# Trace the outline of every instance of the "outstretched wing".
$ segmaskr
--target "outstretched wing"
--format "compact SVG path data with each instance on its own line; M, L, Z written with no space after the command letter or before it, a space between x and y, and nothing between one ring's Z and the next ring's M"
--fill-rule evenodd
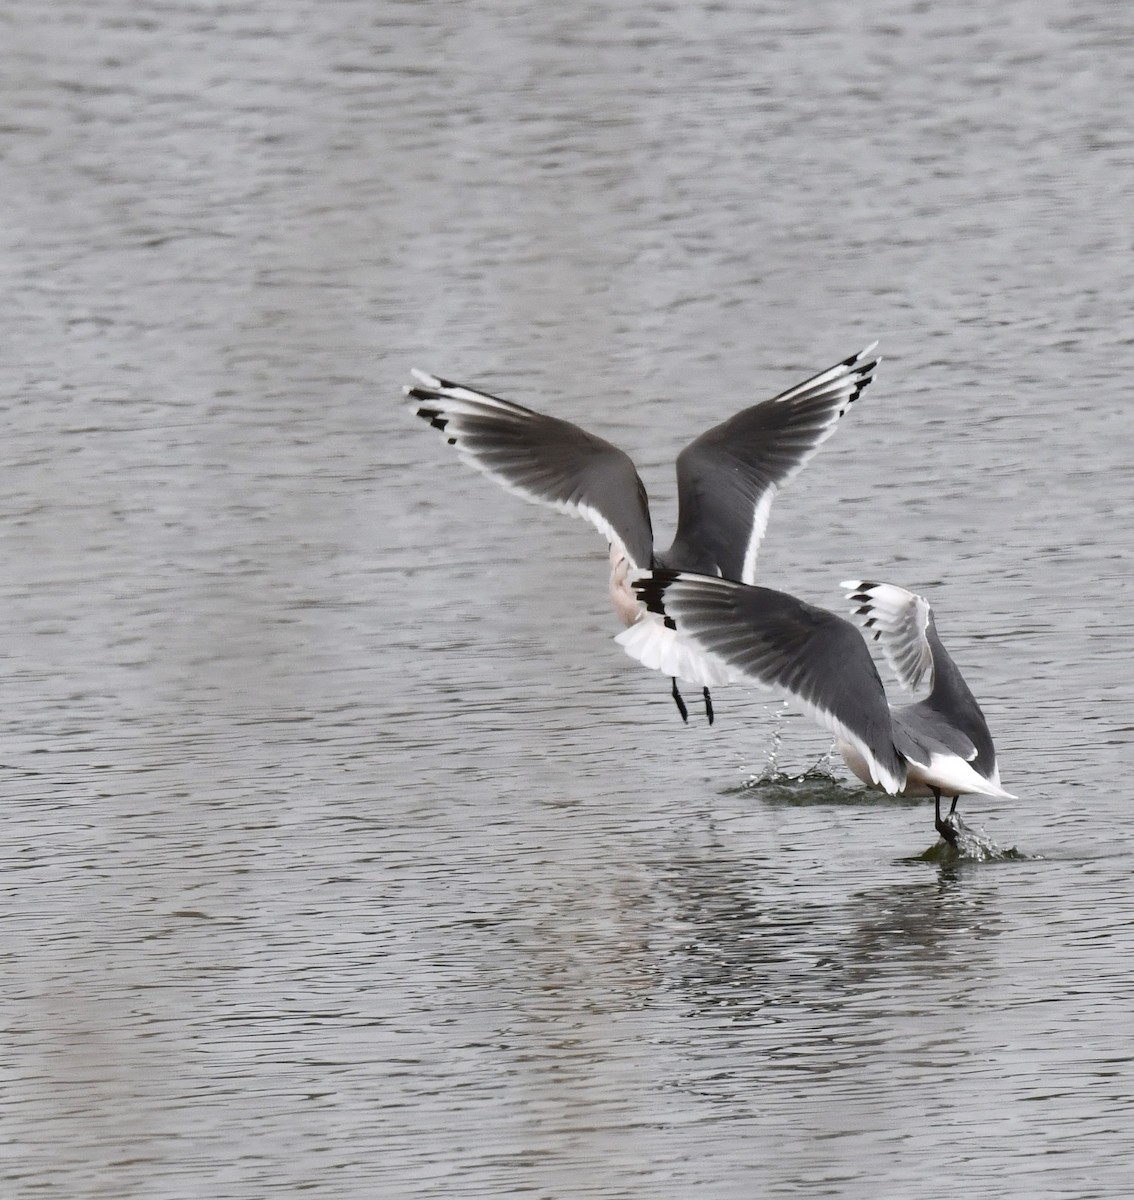
M928 671L930 687L933 683L933 656L927 633L931 618L931 607L925 598L895 585L864 581L844 581L840 585L853 607L853 618L879 646L903 688L910 690L917 688Z
M417 415L439 430L464 461L523 498L591 521L611 543L619 543L634 568L648 568L652 559L652 532L646 491L630 458L619 448L569 422L541 414L517 404L467 386L413 370L417 385L404 388Z
M656 569L633 583L634 590L651 611L664 613L674 623L679 637L724 664L735 679L787 693L820 725L857 749L868 765L873 779L890 793L898 793L906 784L906 764L895 746L890 711L879 675L863 639L849 622L786 593L710 577Z
M793 479L835 429L839 419L870 382L880 358L873 355L876 343L779 395L743 411L701 435L682 451L677 461L679 511L677 532L672 547L658 559L666 565L753 583L757 555L776 493Z

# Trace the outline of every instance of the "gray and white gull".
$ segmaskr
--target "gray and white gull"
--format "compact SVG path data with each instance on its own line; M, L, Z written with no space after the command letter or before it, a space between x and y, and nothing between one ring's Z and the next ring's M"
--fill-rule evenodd
M949 843L957 844L953 819L959 795L976 794L1002 799L1016 799L1001 786L995 749L983 712L938 635L933 611L926 598L892 584L857 581L843 582L856 622L877 642L903 688L912 690L927 679L929 696L915 703L892 708L866 642L850 621L786 593L695 574L656 570L633 580L632 587L649 610L671 622L678 637L731 673L731 678L786 693L836 738L836 745L848 767L862 781L892 794L935 797L935 827ZM941 796L952 796L950 812L942 818Z
M634 659L673 678L672 695L684 720L688 713L677 680L702 687L709 722L714 718L709 687L729 681L731 672L673 635L672 629L640 603L629 585L634 575L652 567L694 572L753 583L758 550L776 494L798 474L872 379L878 362L873 344L773 398L747 408L696 438L677 457L678 522L670 548L655 550L647 492L630 457L615 445L569 422L463 384L414 370L415 385L404 388L417 415L439 430L464 461L520 497L589 520L609 541L611 601L627 629L616 638Z

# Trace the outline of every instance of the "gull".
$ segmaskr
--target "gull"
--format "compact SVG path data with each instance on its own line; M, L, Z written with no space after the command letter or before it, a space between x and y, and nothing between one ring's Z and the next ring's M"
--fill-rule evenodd
M877 342L771 399L752 405L697 437L677 457L678 522L670 548L655 550L647 492L629 456L615 445L567 421L541 413L467 385L413 370L417 383L404 389L416 414L438 430L464 461L514 494L591 522L609 542L611 602L627 629L616 638L632 658L673 678L672 695L683 720L689 719L677 679L702 687L708 721L714 720L709 687L729 681L730 673L675 638L671 629L641 606L630 587L631 576L655 566L753 582L758 550L776 493L793 479L834 430L838 421L870 382L879 359L871 356Z
M836 746L850 770L864 783L898 795L935 797L935 829L955 847L957 832L952 820L959 795L976 794L1002 799L1016 799L1001 786L995 749L983 712L938 635L933 609L924 597L892 584L863 581L843 582L856 622L877 642L903 688L912 690L927 678L930 694L919 702L892 707L866 643L851 621L783 592L695 574L656 570L633 580L632 587L647 608L671 622L679 638L728 669L734 679L785 693L836 739ZM952 796L950 812L942 819L941 795Z

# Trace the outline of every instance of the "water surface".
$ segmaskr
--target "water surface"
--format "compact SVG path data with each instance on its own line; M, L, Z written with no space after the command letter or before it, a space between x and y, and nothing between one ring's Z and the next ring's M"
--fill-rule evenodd
M4 852L0 1174L8 1196L564 1196L1124 1197L1134 1102L1129 861L1131 459L1131 95L1134 27L1119 7L1086 3L730 7L234 3L17 3L5 9L0 158L6 291L0 522ZM824 777L825 737L768 696L721 690L717 726L680 725L663 681L635 667L612 642L603 544L588 526L526 506L462 467L398 402L411 364L470 380L590 427L631 451L654 498L659 542L673 529L672 457L696 432L880 337L885 358L876 384L775 509L760 563L764 581L835 606L842 578L878 577L924 590L991 723L1012 802L962 800L964 820L998 852L981 862L938 853L928 805L867 795L837 766Z

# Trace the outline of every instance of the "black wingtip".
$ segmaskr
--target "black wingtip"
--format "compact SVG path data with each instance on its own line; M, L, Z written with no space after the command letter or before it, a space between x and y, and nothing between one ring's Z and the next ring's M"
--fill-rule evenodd
M664 602L665 591L677 577L677 571L666 569L656 568L650 572L632 580L631 586L648 610L661 615L665 615Z
M874 373L881 359L876 358L864 363L859 364L858 368L856 373L858 377L858 385L856 391L856 397L866 387L874 381L875 375Z
M421 406L416 411L416 415L438 430L444 431L449 423L450 417L440 409L427 406Z
M630 584L638 597L645 605L647 610L663 617L666 625L673 630L677 627L666 611L664 605L665 592L678 576L678 572L670 569L656 568L649 573L633 580Z

